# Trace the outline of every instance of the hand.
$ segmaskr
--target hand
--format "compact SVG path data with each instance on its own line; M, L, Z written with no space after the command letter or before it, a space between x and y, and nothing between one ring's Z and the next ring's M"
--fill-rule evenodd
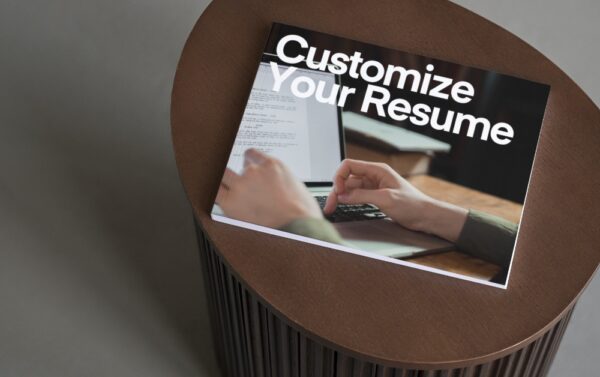
M342 162L334 178L334 187L327 200L324 210L326 214L334 211L338 203L347 204L360 204L369 203L377 206L388 216L399 224L409 229L435 234L452 242L457 241L469 211L460 207L434 199L426 195L413 186L386 164L347 159Z
M227 216L235 219L273 228L279 228L299 218L322 218L322 213L315 199L301 182L297 180L282 162L255 149L248 149L245 153L244 171L239 175L227 168L224 175L218 191L216 201Z

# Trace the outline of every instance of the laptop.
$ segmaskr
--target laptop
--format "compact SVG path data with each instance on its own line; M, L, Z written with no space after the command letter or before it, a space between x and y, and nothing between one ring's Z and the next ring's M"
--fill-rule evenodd
M339 100L339 90L336 96L332 89L336 85L341 88L341 76L329 72L311 69L304 65L294 65L295 71L287 77L279 92L273 92L274 68L270 62L275 61L282 76L289 67L273 56L265 54L259 66L245 112L227 166L238 173L243 170L243 152L252 146L281 160L304 183L322 208L333 187L333 177L345 155L344 131L341 107L320 101L314 95L301 98L293 94L290 88L295 85L297 91L308 90L312 80L315 89L322 85L321 101L332 96ZM334 213L326 217L339 232L345 243L349 247L387 257L404 259L425 253L443 252L454 248L452 244L435 236L409 230L392 221L377 207L368 203L354 205L339 204ZM221 210L215 205L213 213L222 214ZM300 80L292 85L294 79Z

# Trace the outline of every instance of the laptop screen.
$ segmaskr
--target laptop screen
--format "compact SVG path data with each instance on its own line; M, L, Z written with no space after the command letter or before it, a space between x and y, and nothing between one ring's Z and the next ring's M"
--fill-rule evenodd
M270 63L262 61L259 66L227 166L238 173L243 170L243 156L246 149L255 148L281 160L293 173L297 178L309 185L330 182L343 157L343 131L341 125L339 108L334 105L318 102L314 95L307 98L299 98L292 93L291 84L295 78L302 76L313 81L316 87L320 81L324 82L324 96L327 98L338 78L332 73L299 68L288 77L282 84L279 92L273 91L274 75ZM297 89L304 91L309 84L303 78ZM289 67L278 63L278 67L281 75Z

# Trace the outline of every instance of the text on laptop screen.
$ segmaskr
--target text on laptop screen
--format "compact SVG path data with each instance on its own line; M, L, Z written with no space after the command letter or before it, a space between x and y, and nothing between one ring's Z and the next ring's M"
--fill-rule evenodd
M331 90L335 83L335 75L331 73L304 69L297 69L282 85L278 92L272 90L275 81L271 66L263 62L259 66L227 166L239 174L243 168L244 152L250 148L255 148L281 160L299 179L307 183L314 182L330 182L341 161L339 120L337 106L318 102L314 96L307 98L299 98L292 93L290 84L297 75L311 78L315 84L324 81L326 90ZM280 75L286 70L286 66L279 65ZM309 85L304 83L299 85Z

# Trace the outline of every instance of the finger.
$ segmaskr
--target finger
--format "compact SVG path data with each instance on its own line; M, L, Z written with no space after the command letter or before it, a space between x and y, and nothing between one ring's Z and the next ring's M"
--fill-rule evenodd
M344 191L344 182L351 174L365 177L373 181L379 181L385 171L379 164L365 161L347 159L342 162L334 177L334 186L338 194L342 194Z
M346 179L344 188L346 192L347 191L358 188L369 189L377 189L378 185L368 178L363 176L352 175Z
M234 172L234 171L229 168L226 168L223 176L221 184L223 184L228 188L230 188L235 185L235 183L239 180L240 176Z
M365 179L362 177L351 175L350 177L346 179L344 183L344 187L345 191L347 191L359 188L364 188L365 183Z
M379 188L379 184L377 181L373 181L373 180L367 177L360 177L362 180L362 187L360 188L367 189L377 189Z
M245 151L244 156L245 160L244 164L250 163L261 164L271 157L255 148L250 148Z
M339 203L348 204L373 204L379 207L379 203L382 201L383 197L381 190L359 189L354 189L337 197Z
M219 206L223 207L223 205L227 205L228 198L229 192L228 188L222 184L220 184L215 201Z
M330 214L334 212L337 206L337 194L333 189L329 194L326 200L325 207L324 205L323 212L326 214Z
M243 163L243 169L246 169L249 165L254 164L253 162L245 157Z

